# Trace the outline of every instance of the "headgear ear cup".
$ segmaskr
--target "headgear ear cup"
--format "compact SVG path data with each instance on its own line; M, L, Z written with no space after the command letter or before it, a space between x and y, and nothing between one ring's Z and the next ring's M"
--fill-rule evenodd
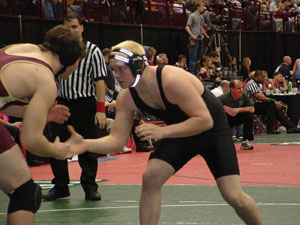
M144 61L142 57L140 56L136 56L132 58L131 57L129 64L130 67L132 72L135 77L139 74L141 75L142 72L144 68Z
M65 67L73 65L79 58L81 56L81 52L82 50L79 42L74 42L74 43L66 45L63 45L60 49L58 55L59 55L59 59L62 65L67 66Z

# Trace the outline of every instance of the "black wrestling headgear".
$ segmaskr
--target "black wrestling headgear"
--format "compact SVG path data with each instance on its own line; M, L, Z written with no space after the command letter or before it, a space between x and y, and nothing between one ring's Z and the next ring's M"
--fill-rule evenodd
M135 87L139 81L143 71L146 65L147 67L148 63L147 59L145 55L139 55L135 54L128 50L121 48L120 49L116 49L112 51L112 53L119 52L117 53L122 53L127 57L125 57L121 55L115 54L110 57L111 58L118 60L123 62L129 66L135 79L134 83L130 86L133 87Z
M64 45L60 48L58 52L60 63L66 67L73 65L79 58L81 56L82 50L79 41L72 42L74 43Z
M79 41L76 41L71 44L67 44L62 46L59 50L58 52L59 58L60 63L64 66L56 75L57 76L65 72L67 68L67 67L72 65L78 60L81 55L82 51L81 45L80 45Z

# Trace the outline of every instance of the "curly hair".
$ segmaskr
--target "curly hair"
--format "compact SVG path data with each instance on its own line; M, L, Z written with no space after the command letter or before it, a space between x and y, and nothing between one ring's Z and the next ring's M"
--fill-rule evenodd
M57 25L51 29L46 33L44 42L41 44L39 46L42 51L51 51L52 53L59 54L60 50L65 47L68 46L73 47L71 46L78 45L81 49L81 53L79 57L84 58L86 54L86 49L84 44L80 41L78 36L68 27L63 25Z

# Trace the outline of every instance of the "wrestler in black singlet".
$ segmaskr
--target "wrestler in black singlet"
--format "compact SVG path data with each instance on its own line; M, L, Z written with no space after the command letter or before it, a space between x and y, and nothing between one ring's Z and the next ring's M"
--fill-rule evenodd
M237 161L236 152L223 106L217 98L205 87L202 97L205 102L214 122L213 128L204 132L193 136L181 138L169 138L161 140L156 149L150 154L150 159L157 158L168 162L177 171L196 155L199 154L204 158L215 178L227 175L239 174L238 162ZM187 119L188 117L178 106L171 103L166 99L162 86L161 72L164 66L159 66L157 69L157 80L161 96L167 110L154 109L144 103L140 98L134 88L129 89L136 105L142 112L146 112L154 115L161 119L168 125L181 122Z

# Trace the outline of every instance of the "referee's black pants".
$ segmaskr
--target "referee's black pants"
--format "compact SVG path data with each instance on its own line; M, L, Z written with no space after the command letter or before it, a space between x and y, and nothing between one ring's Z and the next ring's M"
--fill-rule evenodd
M237 126L243 124L243 140L250 140L250 141L254 139L253 136L253 114L249 112L241 112L243 113L238 113L237 115L233 117L226 113L228 122L230 127L232 128L235 126Z
M261 115L265 115L267 118L267 132L271 132L274 130L275 122L275 118L285 127L288 129L294 127L293 123L286 117L282 110L276 108L274 102L262 102L260 103L254 103L254 106L255 110L254 114Z
M63 124L51 123L50 127L52 139L55 140L56 136L60 136L60 141L63 142L67 140L70 136L70 135L67 129L67 125L72 125L76 131L80 134L85 138L93 139L97 138L97 127L94 123L94 119L96 111L96 101L94 97L88 98L83 98L76 100L69 101L61 98L57 98L58 104L62 104L68 106L70 110L71 115L68 121ZM96 154L87 152L78 156L79 164L82 170L80 181L85 193L90 194L88 193L97 191L98 187L97 183L95 181L98 165L97 158ZM52 181L56 188L66 188L70 180L68 170L68 164L67 160L59 160L52 158L50 161L51 166L54 177Z

